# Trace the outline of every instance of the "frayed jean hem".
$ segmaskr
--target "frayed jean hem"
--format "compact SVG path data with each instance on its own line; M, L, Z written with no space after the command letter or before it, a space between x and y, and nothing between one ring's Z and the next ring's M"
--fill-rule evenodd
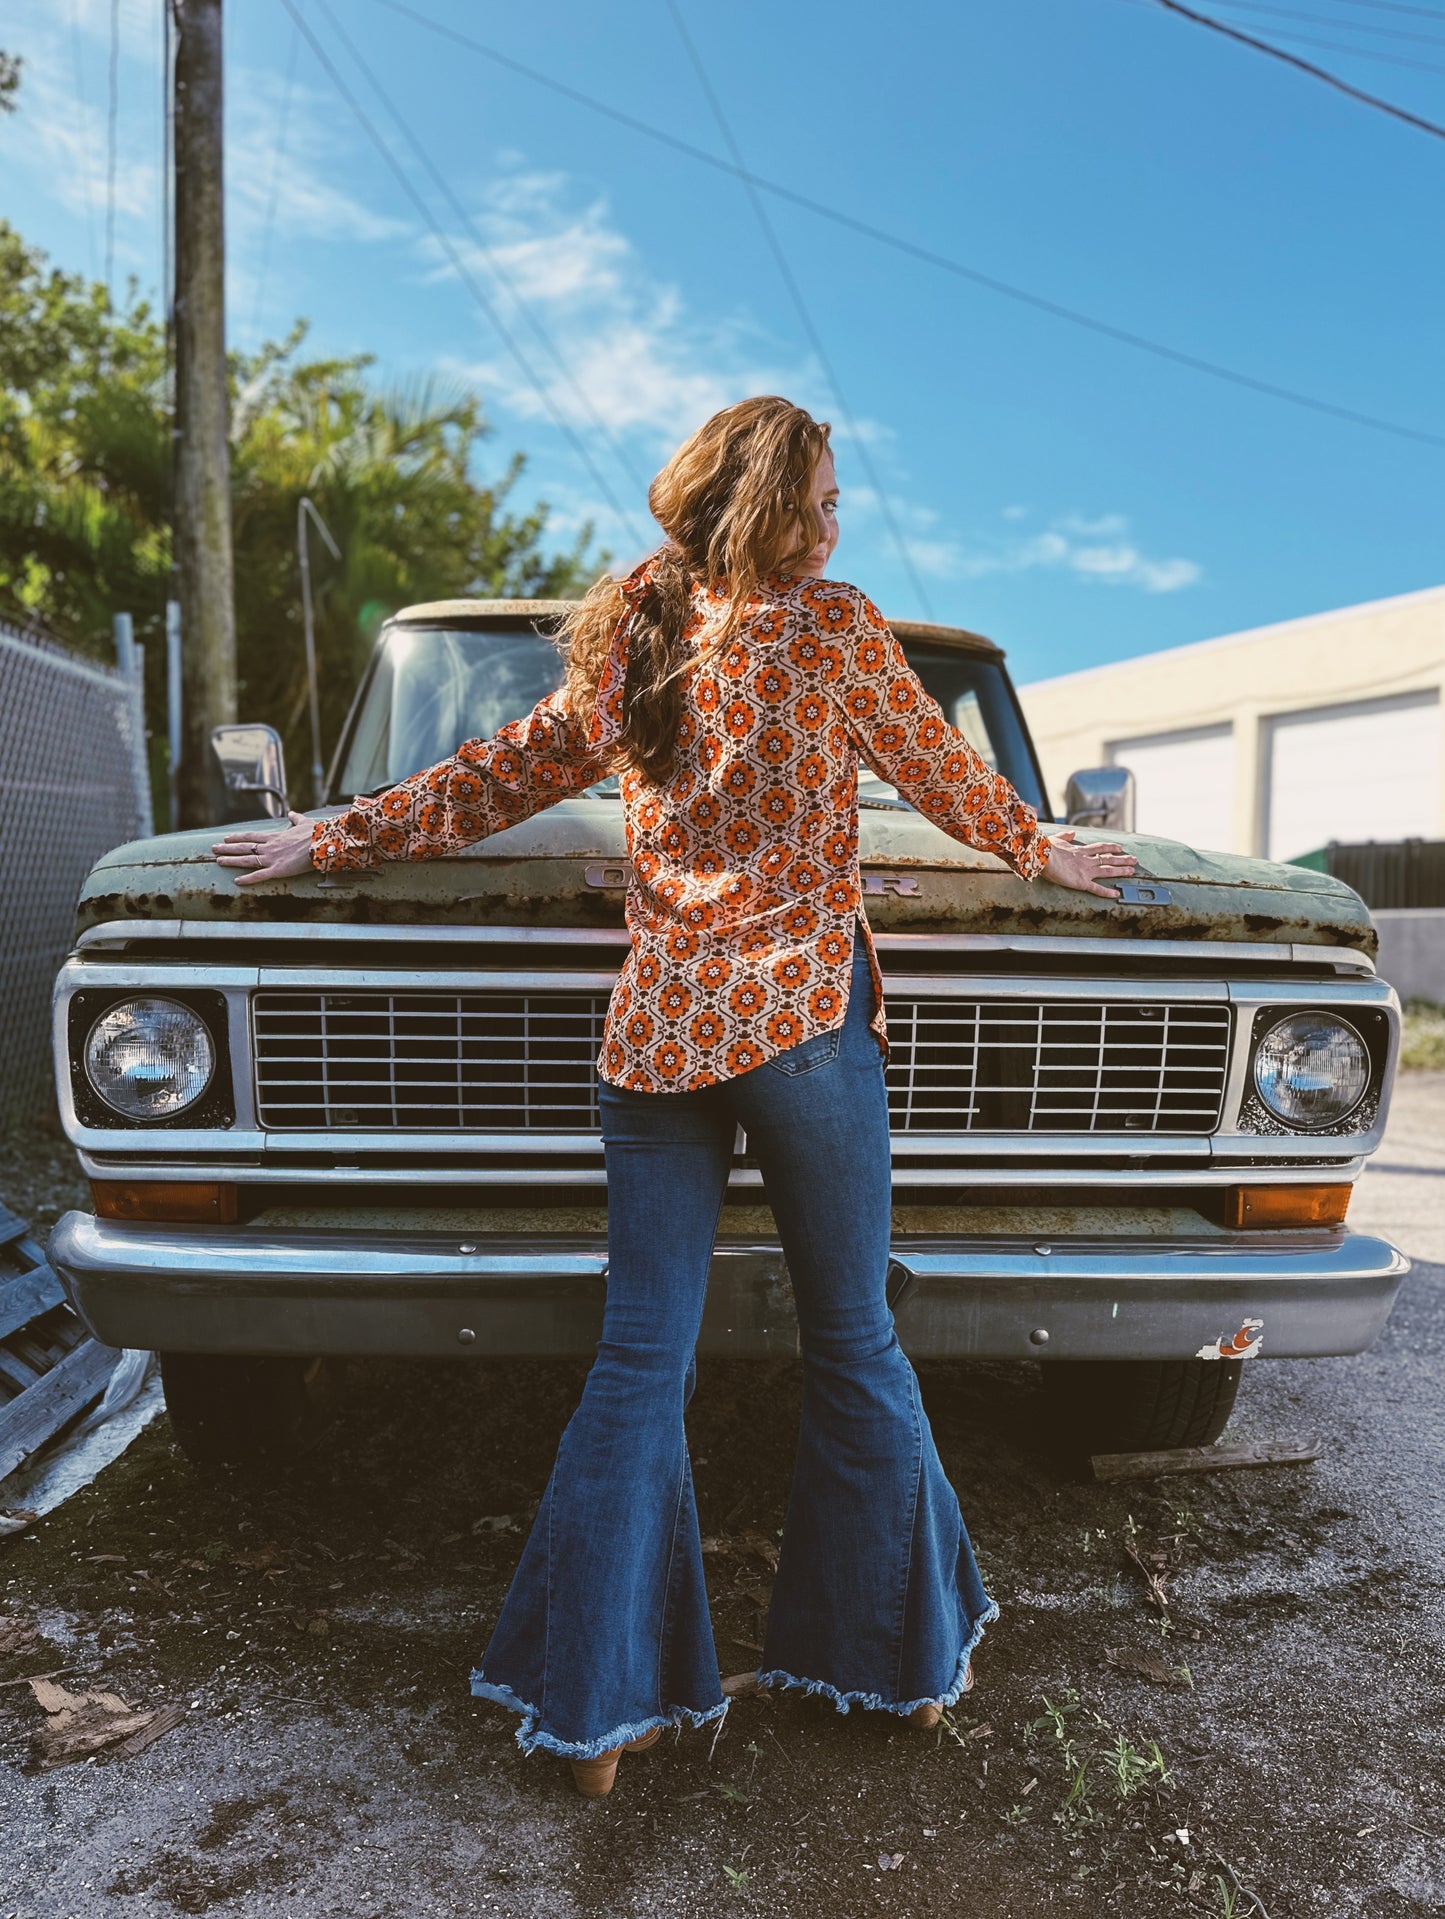
M478 1670L471 1675L471 1694L491 1701L522 1715L516 1734L517 1743L525 1754L540 1749L568 1759L593 1759L622 1747L658 1728L696 1727L722 1719L731 1703L725 1698L715 1707L702 1711L680 1706L636 1722L621 1725L588 1742L567 1742L538 1727L540 1709L518 1697L509 1687L486 1680Z
M855 1707L907 1716L924 1704L934 1704L944 1708L952 1707L963 1696L970 1659L987 1627L999 1617L999 1607L991 1601L987 1608L974 1623L972 1634L959 1656L953 1680L944 1693L902 1702L887 1701L878 1694L858 1691L844 1692L825 1681L793 1675L779 1669L759 1672L756 1680L760 1689L800 1690L807 1695L830 1699L841 1714Z

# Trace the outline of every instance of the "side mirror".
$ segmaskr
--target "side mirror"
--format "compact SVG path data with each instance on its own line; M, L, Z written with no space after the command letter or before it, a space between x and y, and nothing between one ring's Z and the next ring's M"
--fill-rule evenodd
M1131 833L1136 830L1136 784L1133 772L1124 766L1108 766L1075 772L1068 781L1065 796L1066 824L1101 828L1107 831Z
M269 725L254 723L220 726L211 731L211 746L221 775L221 824L254 819L260 812L275 818L285 818L288 811L283 749L279 733Z

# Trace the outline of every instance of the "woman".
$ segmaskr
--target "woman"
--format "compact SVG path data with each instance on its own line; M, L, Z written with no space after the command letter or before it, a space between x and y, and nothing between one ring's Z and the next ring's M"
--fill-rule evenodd
M621 1751L652 1744L663 1727L716 1720L726 1709L711 1632L684 1425L709 1262L739 1125L762 1171L796 1297L805 1381L798 1454L757 1685L799 1689L931 1724L970 1685L970 1653L994 1614L885 1300L891 1189L882 982L861 904L856 785L860 758L953 837L1000 854L1021 876L1115 897L1102 881L1134 870L1121 849L1041 836L1034 812L943 718L870 600L825 576L837 539L837 489L826 427L783 399L763 397L718 413L674 454L649 491L667 542L620 584L604 578L567 621L565 683L522 720L330 821L226 838L216 853L245 883L445 854L618 771L633 875L626 906L632 945L612 995L598 1068L608 1190L608 1275L602 1340L472 1690L520 1713L519 1744L567 1756L585 1794L610 1790Z

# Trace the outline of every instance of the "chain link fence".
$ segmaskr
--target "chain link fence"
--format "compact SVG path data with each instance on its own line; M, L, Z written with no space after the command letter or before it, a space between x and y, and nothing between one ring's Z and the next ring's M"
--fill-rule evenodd
M58 967L70 947L77 894L91 865L107 849L152 831L140 679L75 657L53 642L0 621L0 1128L19 1128L33 1122L53 1101L50 1026L51 989Z

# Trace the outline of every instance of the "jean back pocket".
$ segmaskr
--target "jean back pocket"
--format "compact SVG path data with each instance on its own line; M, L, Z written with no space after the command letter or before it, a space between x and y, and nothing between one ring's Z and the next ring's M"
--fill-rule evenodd
M842 1030L840 1026L811 1037L773 1057L768 1063L787 1076L798 1076L830 1062L838 1056L841 1040Z

